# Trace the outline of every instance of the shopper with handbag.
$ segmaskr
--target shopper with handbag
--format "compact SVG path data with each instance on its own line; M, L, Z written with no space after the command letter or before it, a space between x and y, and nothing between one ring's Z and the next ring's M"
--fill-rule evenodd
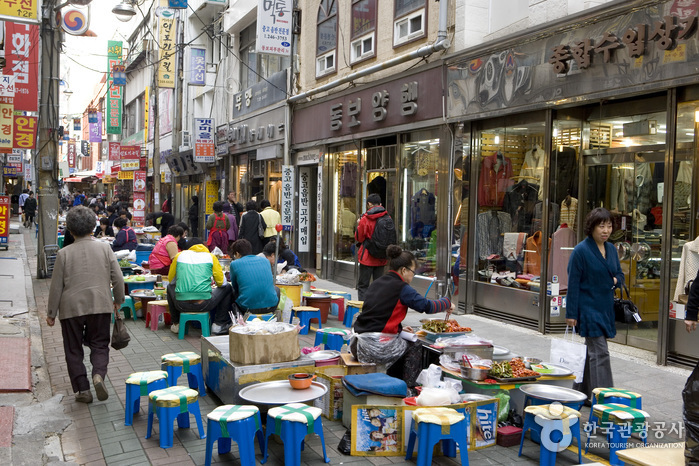
M607 339L614 338L616 333L614 306L614 289L624 283L624 277L616 250L612 244L607 241L613 230L611 213L603 208L595 208L586 216L584 230L587 237L575 247L569 259L568 268L569 281L567 294L566 321L567 325L578 327L580 335L584 337L587 348L587 356L582 383L576 383L573 388L586 394L589 398L594 388L605 387L614 387Z
M250 243L252 247L252 253L256 255L262 252L264 245L264 234L266 227L265 221L264 220L257 210L257 203L253 200L249 200L246 204L246 211L241 217L241 222L239 226L238 239L247 239Z

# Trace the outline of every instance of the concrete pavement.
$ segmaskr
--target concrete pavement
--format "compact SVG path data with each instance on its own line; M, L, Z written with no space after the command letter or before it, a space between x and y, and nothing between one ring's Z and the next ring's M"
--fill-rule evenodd
M204 464L205 440L198 439L194 422L191 429L176 430L174 447L163 451L159 446L158 422L152 439L145 440L146 411L144 402L133 426L124 426L125 379L132 372L159 368L161 354L187 350L200 352L199 335L195 330L182 341L162 326L156 333L146 329L142 320L126 322L133 339L123 351L111 351L107 385L110 398L106 401L86 405L75 402L66 371L59 325L51 328L45 324L47 298L50 280L36 280L36 242L33 230L23 230L20 234L10 235L10 250L0 252L0 277L7 273L2 264L21 260L23 270L12 266L12 286L3 286L0 298L0 314L5 310L3 302L11 299L18 306L26 306L27 313L0 318L0 334L31 339L33 391L22 393L0 393L0 406L15 406L15 414L11 447L0 446L0 464L87 464L91 465L150 464ZM673 442L681 437L681 392L689 370L656 366L653 354L611 343L615 385L642 393L644 408L651 414L652 442ZM490 339L518 354L548 359L551 338L528 330L474 316L457 316L462 325L471 326L479 336ZM538 464L539 446L526 439L523 457L517 458L517 447L506 448L497 446L469 453L470 464ZM332 464L406 464L402 457L346 457L337 451L338 444L345 431L340 422L324 421L326 447ZM317 437L309 437L301 464L322 464L320 445ZM283 464L283 445L271 442L269 465ZM573 448L558 454L558 464L577 464L577 450ZM210 393L200 401L203 416L221 403ZM590 463L608 458L608 450L597 448L592 451L600 456L588 455L582 462ZM214 453L214 462L240 462L234 445L232 454L219 457ZM315 287L336 290L345 288L319 279ZM406 323L416 325L422 315L411 311ZM302 346L312 346L313 332L308 336L301 336ZM450 458L435 458L435 464L459 464ZM587 409L582 415L587 419Z

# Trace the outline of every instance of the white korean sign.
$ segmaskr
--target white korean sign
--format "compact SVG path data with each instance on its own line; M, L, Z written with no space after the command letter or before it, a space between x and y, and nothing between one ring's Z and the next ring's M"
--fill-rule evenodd
M292 229L293 221L293 201L294 179L294 167L291 165L282 165L282 178L281 207L281 221L285 230L289 231Z
M317 200L317 208L316 231L316 254L322 254L321 248L322 244L321 239L322 203L323 192L322 171L322 167L318 166L317 188L316 192Z
M291 49L291 33L293 0L259 0L258 4L257 27L257 40L256 42L257 52L278 55L289 56Z
M28 162L24 164L24 174L25 182L28 182L33 181L32 172L32 163Z
M298 227L299 237L298 252L309 252L310 248L309 241L310 205L310 185L312 181L311 175L311 171L309 167L301 167L299 170L299 216Z
M21 149L17 149L13 148L11 154L7 154L6 158L6 162L10 164L21 164L23 160L23 150Z
M214 118L196 118L194 121L194 135L195 139L194 156L194 162L205 163L215 163L214 126Z

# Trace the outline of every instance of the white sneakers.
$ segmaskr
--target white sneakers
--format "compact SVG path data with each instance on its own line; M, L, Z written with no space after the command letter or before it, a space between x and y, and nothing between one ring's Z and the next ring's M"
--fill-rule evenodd
M211 333L214 335L226 335L230 327L230 323L222 325L217 324L213 322L211 329Z
M175 334L179 334L179 323L173 323L170 328L171 332Z

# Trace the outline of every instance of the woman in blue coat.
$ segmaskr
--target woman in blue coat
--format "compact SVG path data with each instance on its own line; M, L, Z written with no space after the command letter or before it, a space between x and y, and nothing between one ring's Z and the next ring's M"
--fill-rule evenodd
M573 385L575 389L587 394L589 398L594 388L603 387L613 387L613 381L607 339L616 337L616 330L613 305L614 301L614 289L622 284L624 279L616 249L612 244L606 242L613 230L611 213L603 208L594 208L585 219L584 233L588 236L573 249L568 265L568 283L566 315L566 324L578 327L580 335L584 337L587 348L587 356L582 383Z

